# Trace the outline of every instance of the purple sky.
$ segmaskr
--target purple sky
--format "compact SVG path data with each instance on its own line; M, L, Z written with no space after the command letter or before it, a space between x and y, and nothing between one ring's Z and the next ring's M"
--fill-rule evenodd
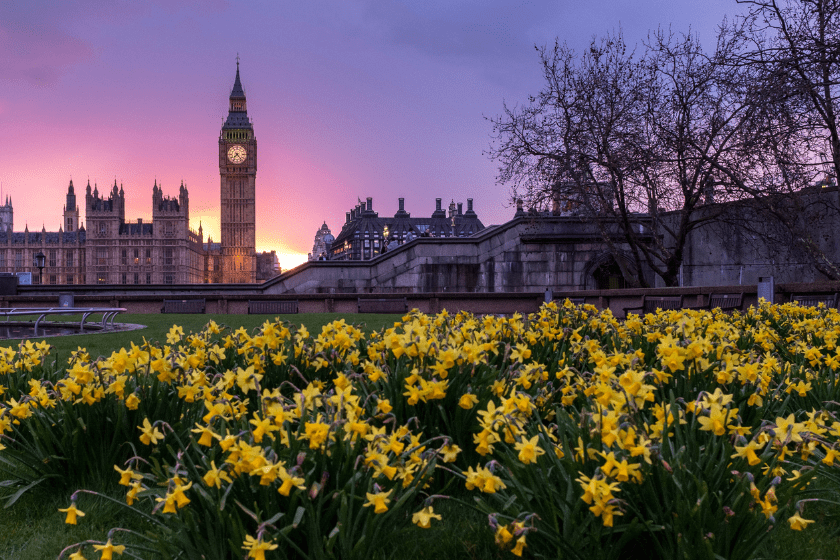
M0 179L3 195L13 196L16 228L58 230L67 185L71 177L77 187L96 182L105 191L117 180L126 188L126 219L151 218L151 189L155 178L172 197L183 179L190 191L191 225L219 239L218 137L234 77L236 54L241 56L241 75L259 147L257 182L257 249L279 251L283 268L304 259L318 227L325 221L336 235L355 200L371 196L380 215L394 214L400 196L413 216L430 216L436 197L463 202L474 197L475 209L486 226L510 219L509 188L495 183L496 167L483 153L489 147L491 126L484 118L499 115L503 101L516 105L541 88L541 72L533 45L552 44L556 36L580 51L593 37L622 27L627 42L633 45L658 25L697 32L708 47L723 16L743 11L733 0L588 1L450 0L443 1L347 0L333 2L241 1L76 1L14 0L0 3Z

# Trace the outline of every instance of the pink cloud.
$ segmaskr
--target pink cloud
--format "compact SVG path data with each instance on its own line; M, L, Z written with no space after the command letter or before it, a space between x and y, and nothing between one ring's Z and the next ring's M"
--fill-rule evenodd
M41 26L21 24L14 26L0 23L0 67L4 67L6 74L4 78L14 80L24 80L39 86L48 86L56 83L61 74L67 67L91 58L93 51L87 43L56 28Z

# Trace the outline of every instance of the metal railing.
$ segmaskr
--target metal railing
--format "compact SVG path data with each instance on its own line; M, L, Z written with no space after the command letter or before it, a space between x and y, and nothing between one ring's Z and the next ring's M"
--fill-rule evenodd
M79 330L84 330L84 325L89 316L102 313L102 318L100 325L102 329L113 328L113 323L114 319L119 313L128 311L126 308L79 308L57 307L55 308L0 308L0 317L5 317L6 322L12 317L39 315L35 322L34 328L37 329L44 318L49 315L83 315L79 324Z

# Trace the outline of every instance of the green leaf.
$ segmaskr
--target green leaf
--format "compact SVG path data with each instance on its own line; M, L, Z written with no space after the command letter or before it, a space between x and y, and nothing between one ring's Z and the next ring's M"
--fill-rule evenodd
M14 494L10 498L6 503L4 507L6 509L10 508L19 498L29 490L41 483L45 481L48 477L43 477L38 479L26 486L20 489Z
M271 525L275 523L285 515L283 512L279 512L264 522L265 523Z
M297 528L304 516L306 511L302 506L299 506L296 511L295 515L293 519L292 527Z

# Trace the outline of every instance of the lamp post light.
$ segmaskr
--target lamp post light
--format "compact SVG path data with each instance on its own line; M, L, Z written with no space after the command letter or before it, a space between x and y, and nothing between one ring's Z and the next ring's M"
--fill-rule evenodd
M34 266L39 269L39 285L42 285L42 272L45 265L46 256L41 250L33 256Z

